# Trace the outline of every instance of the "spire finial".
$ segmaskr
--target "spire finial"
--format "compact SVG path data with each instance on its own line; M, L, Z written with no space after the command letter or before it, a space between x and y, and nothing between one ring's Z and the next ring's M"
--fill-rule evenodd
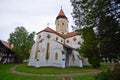
M47 27L49 27L49 23L47 23Z
M62 6L61 4L61 8L62 10Z

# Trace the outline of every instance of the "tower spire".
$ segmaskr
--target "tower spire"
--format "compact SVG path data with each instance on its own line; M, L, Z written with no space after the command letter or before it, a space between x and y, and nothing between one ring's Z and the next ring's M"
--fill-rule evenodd
M62 7L62 5L59 13L57 17L56 18L55 25L56 23L56 31L61 34L63 35L68 33L68 20L63 11Z
M62 5L59 13L57 17L56 16L56 20L60 18L64 18L67 19L67 17L66 17L62 8Z

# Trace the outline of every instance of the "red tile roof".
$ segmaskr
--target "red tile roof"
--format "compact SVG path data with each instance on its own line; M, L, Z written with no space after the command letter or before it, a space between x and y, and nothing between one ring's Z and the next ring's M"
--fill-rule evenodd
M48 27L43 30L37 33L38 34L44 31L47 32L53 33L62 37L63 38L67 38L72 37L78 35L78 32L71 32L64 35L62 35L59 33Z
M63 36L66 38L72 37L78 35L77 33L79 32L69 32L71 33L67 33L67 34Z
M53 33L62 37L63 38L65 37L52 29L48 27L46 28L43 30L37 33L38 34L44 31L47 32Z
M62 35L59 33L48 27L43 30L37 33L38 34L44 31L47 32L53 33L62 37L63 38L67 38L72 37L78 35L78 32L71 32L64 35Z

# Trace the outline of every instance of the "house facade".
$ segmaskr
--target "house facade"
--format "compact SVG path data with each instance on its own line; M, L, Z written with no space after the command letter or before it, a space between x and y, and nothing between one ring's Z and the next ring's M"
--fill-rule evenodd
M82 37L81 39L81 35L78 35L77 32L69 32L68 29L69 28L68 25L68 19L65 15L62 9L62 7L57 17L56 18L55 23L56 27L56 31L48 27L41 31L37 33L37 36L36 41L32 47L29 60L28 65L29 66L40 67L44 67L48 66L64 68L72 66L83 67L83 63L82 58L76 49L80 47L82 42L83 42Z
M9 43L8 42L1 40L0 41L0 63L4 63L2 64L7 63L14 62L14 55L11 49L13 48L9 45Z

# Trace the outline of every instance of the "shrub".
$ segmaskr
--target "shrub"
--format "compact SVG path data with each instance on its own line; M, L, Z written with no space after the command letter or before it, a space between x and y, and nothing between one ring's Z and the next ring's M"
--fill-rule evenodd
M120 64L116 64L116 66L115 64L113 70L110 70L104 71L98 74L95 78L95 80L120 80Z
M119 64L115 64L114 69L113 67L113 72L115 79L116 80L120 80L120 62Z

